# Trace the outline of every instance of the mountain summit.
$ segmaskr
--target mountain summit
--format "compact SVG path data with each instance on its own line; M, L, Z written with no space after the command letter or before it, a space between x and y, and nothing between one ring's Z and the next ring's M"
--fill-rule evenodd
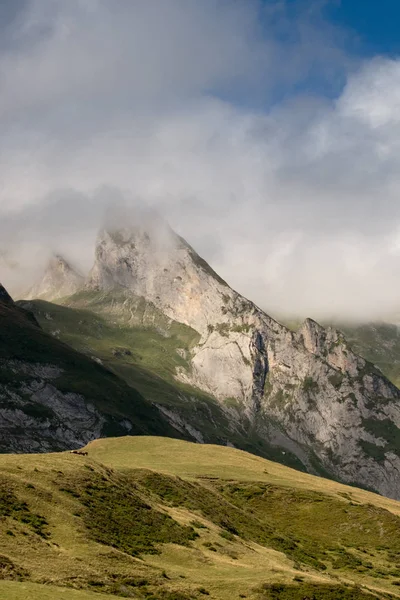
M112 231L104 230L99 235L96 248L95 263L87 281L87 288L104 290L121 287L151 302L166 314L170 318L194 328L202 334L206 334L209 323L217 318L223 321L222 304L222 294L231 292L230 288L219 277L204 260L200 258L185 240L177 235L164 224L151 229L140 227Z
M281 455L291 454L311 473L328 473L331 477L371 488L389 496L400 498L400 391L386 379L378 369L353 352L342 334L334 328L325 328L308 318L296 334L270 317L254 304L231 289L193 249L168 227L153 226L103 230L98 237L94 265L85 282L81 282L82 293L65 301L68 306L98 311L114 326L116 317L125 314L124 329L138 325L137 313L150 316L145 326L159 328L154 317L156 313L168 324L182 324L195 333L196 339L184 353L186 359L173 372L174 379L214 398L228 423L231 432L244 431L249 440L258 439L280 449ZM164 405L160 408L175 424L183 422L179 406ZM186 426L187 430L200 429L194 409ZM210 415L208 426L218 430L220 422ZM56 299L60 289L47 287L48 296ZM192 402L190 394L185 396L186 405ZM204 432L200 432L196 439L203 439ZM126 366L122 373L128 377Z
M26 296L26 299L36 299L57 300L63 297L74 294L84 284L84 277L74 270L68 262L64 258L59 255L54 255L50 260L42 278L37 284L32 287Z

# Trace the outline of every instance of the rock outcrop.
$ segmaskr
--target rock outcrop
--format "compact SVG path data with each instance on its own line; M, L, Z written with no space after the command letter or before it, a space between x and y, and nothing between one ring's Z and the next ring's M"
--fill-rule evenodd
M58 255L53 255L42 278L37 284L33 286L25 296L26 299L34 299L55 300L72 295L83 286L84 281L84 277L71 267L71 265L62 257Z

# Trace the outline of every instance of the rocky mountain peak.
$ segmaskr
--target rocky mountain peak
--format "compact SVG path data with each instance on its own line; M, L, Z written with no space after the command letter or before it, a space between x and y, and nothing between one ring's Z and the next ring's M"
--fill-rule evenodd
M69 296L77 292L84 284L84 277L77 272L62 256L55 254L50 260L42 278L37 284L33 286L26 296L26 299L35 299L56 300L66 296Z
M223 323L227 321L225 305L236 295L227 285L191 247L188 243L175 233L165 224L158 223L154 226L139 226L129 229L103 230L98 237L95 255L95 264L89 275L86 285L88 289L107 290L115 288L123 288L152 303L169 317L196 329L202 335L207 333L210 324L217 322Z
M342 332L333 327L324 327L308 317L304 322L297 333L297 339L301 340L307 350L311 353L317 356L334 368L355 376L357 371L365 367L365 360L355 354L349 346Z

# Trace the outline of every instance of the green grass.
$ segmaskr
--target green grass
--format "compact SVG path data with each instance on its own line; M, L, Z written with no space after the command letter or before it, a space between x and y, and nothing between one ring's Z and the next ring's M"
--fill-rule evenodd
M0 479L0 519L6 520L6 518L26 525L35 533L44 538L50 537L46 527L48 524L45 517L34 513L30 511L25 501L20 501L15 494L7 479ZM31 489L35 489L31 483Z
M87 401L92 402L107 419L104 434L111 430L115 436L127 431L117 425L122 418L128 418L132 423L132 433L156 433L166 435L179 435L162 417L158 411L136 390L117 377L113 372L40 329L17 308L10 308L0 305L0 385L25 396L24 385L32 382L37 377L28 370L19 370L15 373L9 368L8 361L14 360L33 365L54 365L62 371L50 382L63 393L71 392L83 395ZM32 404L26 396L27 403L24 409L26 413L39 419L51 417L51 412L39 404Z
M0 596L6 600L66 597L87 600L96 597L129 597L138 599L185 600L209 597L215 600L313 598L324 600L348 599L367 600L369 592L380 598L399 598L400 563L399 544L400 503L370 493L302 473L231 448L201 445L170 439L144 436L97 440L86 447L88 457L65 453L42 455L0 455L1 496L0 535ZM38 528L35 518L42 519Z
M0 581L0 596L6 600L100 600L105 599L109 600L115 596L100 594L95 592L83 591L77 591L69 588L35 584L28 582L19 583L8 581Z
M82 517L89 534L95 541L118 549L132 556L137 556L143 553L158 553L157 544L168 543L174 543L187 546L190 541L196 539L197 535L193 527L181 526L169 516L157 510L143 500L137 491L137 487L131 479L120 475L104 476L92 470L70 480L67 485L63 484L62 491L71 495L83 505Z
M371 457L378 462L383 463L386 459L386 450L385 446L379 446L371 442L363 440L359 440L358 444L366 455Z
M390 419L381 419L383 420L369 418L362 421L365 430L377 438L383 439L386 443L384 449L383 447L384 452L392 452L400 456L400 430Z

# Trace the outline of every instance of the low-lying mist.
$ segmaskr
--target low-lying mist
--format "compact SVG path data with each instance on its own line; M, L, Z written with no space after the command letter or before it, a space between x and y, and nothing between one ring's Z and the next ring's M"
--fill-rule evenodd
M398 253L383 243L380 236L363 236L359 233L331 236L327 232L307 231L300 232L278 231L275 224L269 225L266 219L259 222L256 213L247 215L248 227L228 213L225 218L218 221L204 214L195 218L185 211L180 217L174 211L161 217L160 212L149 208L145 203L115 188L104 188L91 196L69 191L54 193L40 206L35 205L3 218L0 224L0 279L16 297L22 297L41 275L53 253L63 255L80 273L87 274L93 263L97 233L104 227L111 230L144 227L164 237L168 232L167 220L230 285L274 316L283 319L301 319L307 316L324 321L336 320L347 321L392 320L396 318L400 286L397 275L398 265Z

